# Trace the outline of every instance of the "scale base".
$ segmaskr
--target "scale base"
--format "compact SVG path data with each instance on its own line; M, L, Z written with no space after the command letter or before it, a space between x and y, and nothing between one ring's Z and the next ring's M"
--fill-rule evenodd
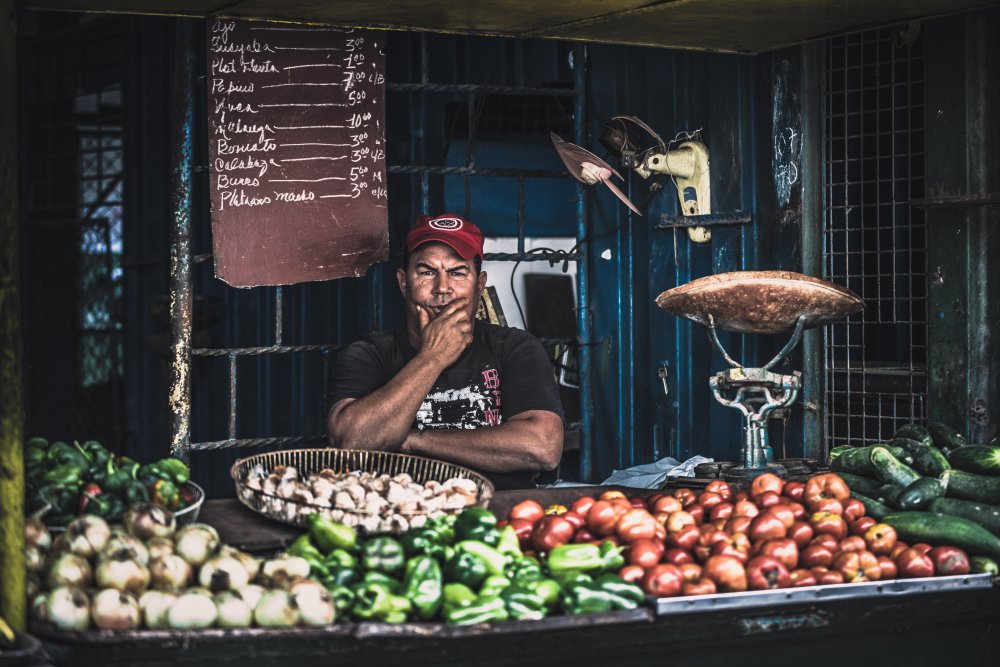
M729 468L723 473L723 479L727 482L735 483L750 482L755 478L766 473L772 473L784 479L788 478L788 473L785 467L780 464L770 464L763 466L750 468L742 466L737 466Z

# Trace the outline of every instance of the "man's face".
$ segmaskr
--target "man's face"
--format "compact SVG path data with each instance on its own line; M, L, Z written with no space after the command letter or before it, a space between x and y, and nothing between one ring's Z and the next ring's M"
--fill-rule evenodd
M426 308L432 321L452 302L465 296L470 300L464 309L473 320L479 303L481 291L486 286L486 272L476 273L474 259L464 260L448 245L436 242L429 242L418 247L410 254L409 263L405 271L401 269L397 270L397 277L406 305L407 324L419 323L418 305Z

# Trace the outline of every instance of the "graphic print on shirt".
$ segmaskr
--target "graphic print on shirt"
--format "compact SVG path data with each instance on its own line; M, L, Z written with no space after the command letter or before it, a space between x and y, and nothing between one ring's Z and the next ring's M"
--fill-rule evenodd
M484 382L472 384L463 388L429 392L417 412L415 420L419 429L473 429L478 427L499 425L502 421L500 391L500 379L496 369L487 367L482 373Z

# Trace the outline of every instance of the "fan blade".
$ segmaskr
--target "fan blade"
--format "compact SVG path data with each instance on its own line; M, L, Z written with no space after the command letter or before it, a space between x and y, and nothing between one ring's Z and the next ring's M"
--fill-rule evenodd
M553 132L550 132L550 137L557 152L569 172L578 180L588 183L581 175L583 164L588 163L602 169L606 169L620 179L623 179L608 163L584 148L563 140Z
M639 210L628 198L608 177L602 180L608 188L625 204L634 212L641 217L643 215Z

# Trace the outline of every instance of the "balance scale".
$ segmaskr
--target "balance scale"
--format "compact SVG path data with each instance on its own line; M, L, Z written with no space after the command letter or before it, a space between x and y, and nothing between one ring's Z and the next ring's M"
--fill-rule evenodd
M789 271L742 271L707 276L663 292L656 299L657 305L666 312L697 322L707 327L710 341L729 365L729 369L717 373L708 380L714 396L720 404L741 411L745 421L739 465L728 469L724 479L735 482L746 481L768 472L787 477L786 468L773 462L767 431L767 416L776 409L791 406L798 397L801 387L801 371L785 375L771 370L793 350L800 340L804 330L829 324L864 308L864 301L850 290L821 279ZM789 340L773 359L760 368L748 368L733 359L722 346L717 335L717 330L746 334L791 334Z

